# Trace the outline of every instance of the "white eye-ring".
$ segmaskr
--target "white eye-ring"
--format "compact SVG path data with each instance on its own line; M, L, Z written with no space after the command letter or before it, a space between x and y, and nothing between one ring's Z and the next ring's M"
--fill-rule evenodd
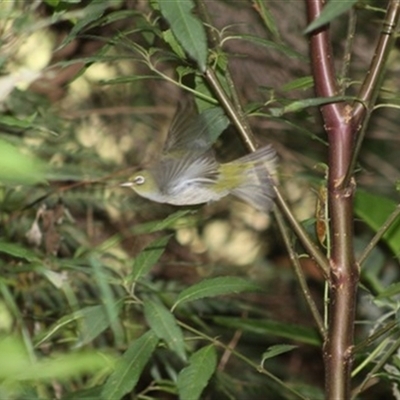
M145 178L141 175L139 175L135 177L133 181L135 185L141 185L145 183Z

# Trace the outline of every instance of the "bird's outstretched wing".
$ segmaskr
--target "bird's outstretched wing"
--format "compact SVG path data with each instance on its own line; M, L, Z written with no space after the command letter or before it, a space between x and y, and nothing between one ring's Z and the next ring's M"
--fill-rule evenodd
M179 195L179 191L184 186L191 185L191 186L212 184L215 183L219 175L219 165L214 156L212 150L199 155L198 153L187 153L181 158L164 157L152 172L162 193L171 195L175 194Z
M184 152L191 152L199 154L207 152L218 137L228 125L229 121L221 108L209 108L202 113L197 115L193 101L189 101L184 103L179 103L177 110L171 124L166 141L163 148L163 155L173 155L175 152L178 156Z

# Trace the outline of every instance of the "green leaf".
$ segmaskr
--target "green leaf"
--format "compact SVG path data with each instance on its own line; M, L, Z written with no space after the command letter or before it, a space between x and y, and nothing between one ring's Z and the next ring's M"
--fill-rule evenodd
M200 398L202 392L207 385L217 366L217 357L215 349L213 345L209 345L199 350L192 355L189 360L189 365L182 370L178 375L177 384L180 399L185 399L196 400Z
M47 329L41 332L35 339L36 341L35 346L37 347L48 340L66 326L73 322L79 321L78 322L80 326L79 333L79 340L76 347L88 344L108 328L111 323L109 315L107 313L104 305L97 305L85 307L61 318ZM119 314L122 304L118 300L113 306L116 310L112 314L112 318L117 318Z
M39 161L33 158L19 152L18 149L9 143L0 139L0 182L12 184L32 184L45 181L45 165Z
M142 276L148 273L151 269L157 262L165 250L166 246L168 242L172 235L168 235L157 239L152 242L141 251L136 257L133 264L132 273L125 279L129 283L135 281Z
M102 391L104 386L102 385L100 386L95 386L88 389L76 390L69 392L62 396L62 400L97 400L102 399L101 396Z
M168 22L173 33L188 55L196 61L201 71L204 72L206 68L207 58L207 42L205 30L201 21L193 15L192 10L196 4L191 0L170 1L159 0L158 3L161 13Z
M58 355L56 359L43 358L37 361L33 362L24 345L17 338L8 336L0 338L0 353L8 363L0 363L0 380L8 380L9 383L17 381L32 381L36 380L47 381L51 381L55 379L66 379L88 373L92 373L101 369L106 365L107 357L98 351L72 352L66 355ZM111 363L111 359L107 360Z
M17 118L13 116L3 115L0 116L0 125L3 125L15 128L28 129L33 127L36 114L35 114L30 117L22 119Z
M162 304L147 298L144 303L144 314L147 322L159 339L163 339L171 350L175 351L178 356L185 361L187 360L185 349L183 334L172 313Z
M383 196L372 194L362 190L357 190L355 198L355 214L360 218L372 229L377 232L383 224L395 209L397 205L395 202ZM400 253L400 216L391 225L381 239L386 243L397 257Z
M228 126L230 122L225 113L223 109L219 107L212 107L204 110L201 114L210 140L214 143L217 139Z
M184 225L188 223L188 218L183 218L196 212L192 210L181 210L169 215L168 217L163 220L153 221L135 226L131 231L135 234L151 233L159 231L170 228L175 228L178 226Z
M40 262L40 259L38 257L35 253L20 245L15 243L11 243L5 242L0 241L0 253L5 253L14 257L24 259L29 262L33 262L35 261Z
M196 102L199 112L201 112L206 109L216 105L216 101L214 99L214 94L209 87L205 81L202 75L197 74L195 77L195 87L197 95L196 98ZM222 84L225 90L229 93L229 89L226 83L226 80L218 70L216 72L220 83Z
M105 384L103 389L101 399L120 399L126 394L132 391L136 385L141 375L143 370L153 353L158 343L158 339L152 331L149 331L136 340L132 342L129 347L116 364L114 372L110 375Z
M77 21L66 38L65 38L60 47L64 47L71 42L87 27L93 22L99 20L108 6L108 2L103 0L94 0L82 10L82 14L81 18Z
M294 58L306 61L307 60L305 56L289 47L272 41L255 36L247 34L242 34L238 35L230 35L225 39L234 40L241 40L250 42L268 48L276 50L282 53L291 58Z
M269 10L267 6L267 3L263 0L254 0L252 1L256 4L254 6L256 10L260 15L265 25L272 34L276 40L280 41L280 37L278 28L276 24L275 23L275 19L274 17Z
M392 297L399 294L400 292L400 283L396 283L394 284L393 284L388 287L377 296L375 298L376 300L381 299Z
M351 9L358 0L330 0L324 7L320 15L315 20L311 22L305 30L304 33L307 34L327 24L340 15Z
M353 100L356 98L349 96L334 96L332 97L310 98L311 99L300 100L291 102L290 104L281 108L270 108L269 110L272 116L279 117L286 113L291 112L296 112L306 108L313 107L321 106L326 104L335 103L351 100Z
M261 287L245 279L237 277L218 277L216 278L206 279L186 289L181 292L172 308L173 311L178 305L187 302L197 300L203 298L242 292L247 291L259 291Z
M273 321L253 319L247 319L232 317L216 317L212 320L220 325L230 328L239 329L247 332L265 336L281 337L316 346L321 346L321 339L317 334L316 330L307 328L302 326Z
M282 90L286 91L303 89L307 89L313 86L314 82L312 76L306 76L291 81L282 86Z
M299 346L283 344L281 345L276 345L269 347L267 351L263 353L261 363L262 366L266 360L272 358L273 358L281 354L291 351Z
M109 307L116 310L108 313L104 305L91 306L80 309L73 313L80 321L79 344L77 345L82 346L91 342L103 332L111 325L112 321L118 318L122 303L118 301Z
M106 269L103 265L100 260L93 256L89 260L93 273L93 277L96 283L104 303L104 308L106 313L117 344L123 344L123 329L119 320L117 317L119 312L115 306L116 302L114 299L114 294L109 281L109 277Z
M162 36L165 42L169 44L175 54L177 54L180 58L184 59L185 57L185 53L179 42L177 41L175 36L170 29L168 29L162 33Z

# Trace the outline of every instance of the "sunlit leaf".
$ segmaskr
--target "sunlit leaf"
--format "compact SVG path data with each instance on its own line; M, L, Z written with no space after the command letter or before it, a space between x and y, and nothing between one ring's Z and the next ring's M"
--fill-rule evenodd
M71 352L70 354L60 355L56 358L52 359L48 358L43 358L36 361L32 361L22 343L17 338L8 336L0 339L0 351L7 363L0 363L0 379L10 381L27 381L34 380L51 381L55 379L65 379L78 376L82 374L96 371L108 366L111 367L111 359L102 355L99 351Z
M45 181L45 165L38 160L35 159L19 152L18 149L9 143L0 139L0 182L11 184L31 184Z
M169 348L174 351L181 359L186 360L186 354L183 334L172 313L162 304L147 298L144 302L144 311L145 317L149 325L157 336L165 341Z
M101 399L120 399L126 394L132 391L136 385L145 367L153 353L158 343L158 339L152 331L149 331L136 340L132 342L129 347L116 364L114 372L110 375L105 384L103 389Z
M180 399L187 399L196 400L200 398L202 392L207 385L217 366L217 357L215 348L213 345L209 345L200 349L189 358L189 365L182 370L178 376L177 383Z

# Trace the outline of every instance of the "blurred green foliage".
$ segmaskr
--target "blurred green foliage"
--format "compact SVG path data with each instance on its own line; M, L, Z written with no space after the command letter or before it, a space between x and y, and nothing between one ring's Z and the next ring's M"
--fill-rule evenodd
M228 60L236 55L240 62L253 56L210 48L205 62L203 34L188 35L188 26L169 31L156 2L49 0L32 2L1 2L0 7L1 51L0 108L0 294L0 398L114 399L207 398L229 399L270 398L276 399L323 398L323 376L320 357L321 339L311 322L308 310L282 250L282 242L270 218L230 201L187 210L146 202L119 187L119 183L135 169L155 158L178 100L184 90L196 95L203 109L217 103L196 67L206 62L214 66L220 79L226 79ZM282 156L281 180L293 207L306 226L313 226L315 195L311 188L325 183L323 173L314 166L325 161L325 138L321 136L315 107L324 100L312 98L306 53L287 38L270 3L221 2L234 17L231 7L242 7L240 11L261 16L263 32L250 35L239 30L241 20L213 31L222 43L241 41L263 49L274 61L269 68L280 73L296 61L299 75L285 79L278 88L259 83L256 71L237 84L244 87L255 75L256 89L253 99L240 92L251 120L258 128L260 139L280 143ZM398 286L394 286L399 277L394 228L363 265L359 317L356 382L361 382L381 359L387 356L375 394L386 396L398 381L398 355L386 352L398 334L397 313ZM379 167L398 169L394 143L378 139L382 126L394 132L393 114L381 113L362 161L379 177L372 181L369 169L360 179L367 191L379 191L380 198L360 192L356 205L357 214L372 230L360 225L356 232L360 252L395 207L393 177L383 185ZM243 151L230 130L214 144L221 157L235 157ZM310 265L307 274L321 310L324 306L322 277ZM181 22L189 15L197 21L196 29L203 33L203 24L189 9L179 9ZM161 11L172 26L174 13L164 1ZM386 162L377 166L372 155ZM190 53L191 41L200 46ZM228 89L232 82L225 80L222 85ZM29 50L25 52L23 44L29 41Z

